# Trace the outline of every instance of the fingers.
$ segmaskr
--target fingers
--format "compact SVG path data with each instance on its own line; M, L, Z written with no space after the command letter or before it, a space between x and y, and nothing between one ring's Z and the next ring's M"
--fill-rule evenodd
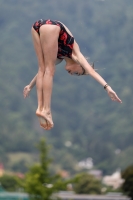
M122 103L121 99L119 98L115 92L115 90L114 92L110 86L109 85L106 89L107 92L112 101L116 101L117 102Z
M115 90L114 92L110 86L109 85L106 89L107 92L112 101L116 101L117 102L122 103L121 99L119 98L115 92Z
M109 95L112 101L116 101L117 102L122 103L121 99L119 98L115 92L111 94L109 94Z
M24 98L26 98L28 96L26 92L24 90L23 93Z
M25 99L27 96L27 91L26 93L27 89L26 86L23 91L23 95Z
M114 101L116 101L120 103L122 103L121 99L117 96L117 97L114 98Z
M23 94L24 98L28 97L30 92L29 88L26 86L23 91Z

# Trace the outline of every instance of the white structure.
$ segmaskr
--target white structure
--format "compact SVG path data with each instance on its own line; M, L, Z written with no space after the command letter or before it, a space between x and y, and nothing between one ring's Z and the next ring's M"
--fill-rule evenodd
M78 165L80 168L85 169L92 169L93 167L93 159L89 157L90 158L88 158L84 160L79 162Z
M111 186L115 189L119 188L122 184L124 181L121 177L121 173L118 171L115 172L115 173L110 176L107 176L103 177L103 183L106 185Z

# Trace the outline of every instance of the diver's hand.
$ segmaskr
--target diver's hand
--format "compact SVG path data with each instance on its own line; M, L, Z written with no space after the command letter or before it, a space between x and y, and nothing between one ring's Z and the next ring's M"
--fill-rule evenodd
M122 103L121 99L119 98L115 92L114 92L110 86L107 86L106 89L107 92L112 101L118 101L116 102Z
M28 97L31 90L30 85L26 85L28 86L25 86L23 90L23 94L24 98Z

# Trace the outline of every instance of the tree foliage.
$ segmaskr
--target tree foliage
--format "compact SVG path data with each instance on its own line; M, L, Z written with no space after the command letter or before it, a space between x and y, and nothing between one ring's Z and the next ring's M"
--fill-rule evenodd
M101 189L102 187L101 182L92 175L85 173L81 174L76 175L74 179L73 180L74 188L73 188L76 193L79 194L101 194Z
M0 183L4 190L5 189L7 191L13 192L14 191L18 191L20 187L20 185L21 179L20 179L16 176L12 175L8 175L6 174L1 177L0 178Z
M124 180L124 184L123 182L122 188L123 192L133 199L133 165L130 166L126 168L126 169L122 171L122 177Z
M31 199L38 199L43 200L45 199L50 200L53 193L53 192L66 188L66 184L61 179L58 175L52 176L51 175L49 171L49 168L50 160L48 156L48 148L44 139L41 139L40 143L39 143L38 147L40 154L40 163L36 164L31 167L26 175L25 181L24 184L25 191L30 195Z

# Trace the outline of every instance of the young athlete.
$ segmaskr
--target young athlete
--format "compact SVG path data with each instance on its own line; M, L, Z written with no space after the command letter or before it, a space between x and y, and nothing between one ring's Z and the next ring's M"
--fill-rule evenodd
M28 96L31 89L36 83L37 92L38 106L35 114L39 117L41 127L49 131L54 125L52 118L51 107L51 99L53 83L53 78L55 70L55 65L59 63L64 59L66 62L65 69L72 75L83 75L87 74L91 76L102 85L107 92L109 96L112 100L117 102L122 103L122 102L117 95L102 77L94 70L80 51L79 47L72 34L70 31L62 22L54 20L49 20L51 19L45 20L41 19L35 22L31 30L33 41L34 46L38 61L38 72L37 74L30 83L30 84L25 87L23 93L24 97Z

